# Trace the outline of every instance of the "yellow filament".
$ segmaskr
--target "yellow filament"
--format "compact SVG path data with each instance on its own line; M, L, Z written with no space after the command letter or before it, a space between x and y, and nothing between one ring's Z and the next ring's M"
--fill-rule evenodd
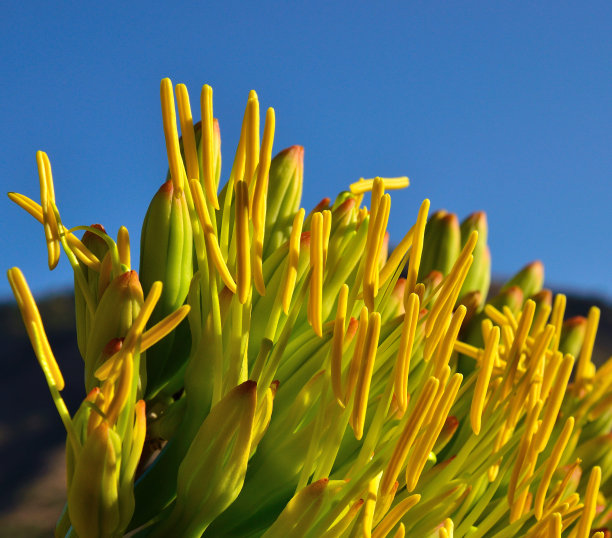
M344 403L349 401L355 387L360 366L360 361L363 351L368 325L368 310L366 306L363 306L361 310L357 332L355 345L351 361L347 378L347 385L344 399Z
M137 316L129 330L125 338L121 349L127 351L135 351L137 340L140 338L155 307L161 296L163 286L161 281L155 281L152 286Z
M385 538L388 534L410 509L416 505L420 500L421 496L418 494L414 494L401 501L389 511L381 522L377 525L372 534L372 538Z
M574 358L568 354L564 357L554 382L555 390L547 401L542 424L534 441L536 449L539 453L545 448L557 418L563 399L574 362Z
M38 169L40 188L42 220L46 241L48 256L48 265L50 269L55 268L59 260L60 253L59 234L59 229L54 210L55 199L51 168L49 160L45 152L38 151L36 155Z
M553 342L553 351L557 351L561 335L564 314L566 306L566 296L563 294L557 294L555 298L551 315L551 323L555 328L555 336Z
M576 383L579 383L585 376L588 370L588 366L590 363L596 334L600 317L600 309L594 306L589 309L589 311L583 344L581 350L578 360L576 371Z
M161 82L160 91L162 114L164 132L169 165L171 177L174 189L174 195L180 198L183 188L183 183L182 166L176 122L175 106L173 93L172 84L169 78L164 78Z
M415 337L420 307L419 298L415 293L409 295L405 310L400 341L396 363L394 381L394 390L399 410L403 414L406 410L408 402L407 386L410 367L410 363Z
M159 341L175 329L186 316L190 309L190 305L182 305L181 307L164 318L159 322L142 334L140 350L142 352L149 348Z
M485 314L495 323L501 326L506 325L510 325L510 323L506 316L492 305L487 304L484 310Z
M570 416L566 421L563 429L552 450L550 455L546 461L546 465L535 496L534 509L535 517L540 520L543 514L546 495L552 477L561 459L568 442L573 431L574 423L574 418Z
M504 305L502 309L504 315L508 321L508 323L514 332L516 332L517 328L517 323L516 319L514 315L508 306Z
M175 89L180 122L184 153L186 162L187 173L188 179L200 179L198 156L191 108L189 96L186 86L183 84L177 84Z
M250 258L249 254L250 250L250 244L248 214L248 187L245 181L241 180L236 183L236 205L235 209L236 213L235 221L237 242L237 253L236 257L237 269L237 291L240 304L245 304L251 291L251 273Z
M480 360L482 353L478 348L470 344L459 341L456 341L454 345L454 350L459 353L466 355L476 360Z
M47 338L42 322L39 311L26 281L22 273L16 266L8 270L7 275L8 279L22 316L28 335L36 353L36 355L43 371L49 372L48 382L60 391L64 388L65 384L61 371L56 361Z
M369 317L367 333L360 362L360 368L355 391L355 398L352 413L352 424L356 439L360 440L363 434L369 392L380 332L381 320L380 312L372 312Z
M599 466L595 466L591 471L584 498L584 507L580 518L577 525L576 538L588 538L591 529L591 525L596 513L596 502L601 479L601 469Z
M454 313L451 319L450 324L447 330L441 345L436 354L434 365L434 376L439 378L443 369L447 366L451 356L456 339L467 310L464 305L460 305Z
M422 203L420 207L415 226L415 231L413 237L413 242L410 256L405 289L407 294L413 292L417 282L417 278L421 259L424 238L424 234L430 203L429 199L425 199Z
M387 178L360 179L359 181L355 182L350 185L350 190L352 194L362 194L372 190L375 180L380 179L385 189L392 190L405 188L409 186L409 178L405 176L401 176L399 177Z
M310 264L312 271L309 294L309 311L311 316L310 322L316 335L322 338L322 314L323 262L323 217L321 213L317 212L312 216L311 227L310 260Z
M301 208L294 218L289 241L289 245L288 264L287 271L283 288L282 303L284 313L288 315L291 301L295 287L299 259L301 234L305 213L305 209Z
M131 265L130 242L128 229L124 226L121 226L118 231L117 241L117 245L120 263L124 265L129 269Z
M365 260L365 265L363 283L363 287L364 301L370 310L374 308L374 299L378 288L376 278L378 267L380 251L383 241L390 210L390 196L386 193L377 205L379 206L376 212L376 216L374 221L370 220L370 225L368 229L368 236L366 241Z
M487 340L476 383L470 411L470 419L473 432L477 435L480 434L482 414L484 407L486 395L494 365L498 352L498 348L500 337L500 329L496 325L491 331Z
M376 221L379 206L381 199L384 194L384 186L382 181L380 177L376 177L373 181L371 196L371 204L370 217L372 222Z
M398 266L404 258L404 256L412 244L414 232L414 225L395 248L392 252L387 261L381 270L379 276L379 285L382 286L391 276L396 270Z
M122 353L123 358L121 362L120 372L114 387L114 392L113 397L109 399L109 404L106 413L106 420L112 427L116 422L120 413L127 401L132 384L133 368L133 356L130 351L124 354Z
M413 490L417 484L428 457L449 413L463 379L462 374L454 374L450 380L436 406L432 422L431 422L415 447L406 468L406 488L409 492Z
M247 122L246 127L246 142L245 175L244 179L249 186L251 184L259 159L259 102L256 94L253 90L249 96L246 113L245 113Z
M394 538L404 538L405 536L405 525L402 523L400 523L396 532L393 537Z
M259 165L257 171L257 178L254 189L252 214L254 233L254 240L253 244L254 254L254 278L255 286L260 295L265 295L265 285L263 277L263 245L265 229L266 199L268 189L269 171L271 160L272 146L275 129L275 116L273 108L269 108L266 115Z
M425 383L417 401L396 442L394 450L384 472L380 487L381 494L385 495L391 490L410 451L433 402L439 387L439 380L433 377L429 377Z
M323 246L322 244L323 252L323 260L324 264L326 263L331 229L332 219L332 215L330 210L325 210L322 212L323 218Z
M196 179L192 179L189 184L198 217L203 230L208 254L226 286L235 294L237 287L222 256L216 235L214 231L200 182Z
M518 369L520 357L532 324L535 311L535 302L531 300L527 300L524 306L522 313L512 345L507 355L506 359L509 363L509 367L506 374L504 382L504 389L501 397L505 397L508 393L512 384L514 383L514 378Z
M343 283L338 296L338 302L334 326L331 353L331 358L330 365L332 388L337 401L344 406L342 391L342 359L347 305L349 286Z
M212 88L208 85L203 85L200 98L202 115L202 150L203 172L203 182L205 191L208 199L215 210L219 209L215 183L214 170L215 163L214 160L214 129L213 125L214 121L213 114L212 93Z

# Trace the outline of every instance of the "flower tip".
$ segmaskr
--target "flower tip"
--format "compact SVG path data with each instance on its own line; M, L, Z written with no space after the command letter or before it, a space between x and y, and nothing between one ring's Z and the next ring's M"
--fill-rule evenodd
M304 147L300 145L294 145L280 151L276 156L279 157L286 158L293 161L298 166L303 166L304 152Z
M103 349L102 354L107 357L111 356L118 352L121 348L123 344L123 338L112 338L106 345Z
M575 316L565 320L563 324L565 328L569 329L580 328L586 328L587 323L587 319L583 316Z

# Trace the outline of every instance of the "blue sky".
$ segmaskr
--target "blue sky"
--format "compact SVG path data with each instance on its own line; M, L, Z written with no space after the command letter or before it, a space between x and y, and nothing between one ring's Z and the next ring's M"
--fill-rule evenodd
M148 2L30 2L5 4L0 22L0 63L3 74L0 90L0 188L39 198L35 154L39 148L50 154L59 209L68 226L101 222L114 234L121 223L128 227L135 250L144 213L167 168L159 101L159 81L165 76L187 85L195 102L204 82L214 88L214 112L220 121L226 174L233 155L248 91L256 88L262 107L275 106L277 120L275 152L295 143L305 146L305 183L303 205L308 209L324 196L332 196L360 177L409 175L412 187L392 195L390 238L399 240L415 218L421 200L429 196L433 209L444 208L463 217L477 209L488 213L494 274L507 276L535 258L545 262L547 285L612 295L610 206L612 201L612 4L608 2L307 2ZM42 228L5 197L0 202L0 252L2 268L21 267L37 296L71 286L72 274L65 258L53 273L48 272ZM11 288L1 279L0 298L9 298Z

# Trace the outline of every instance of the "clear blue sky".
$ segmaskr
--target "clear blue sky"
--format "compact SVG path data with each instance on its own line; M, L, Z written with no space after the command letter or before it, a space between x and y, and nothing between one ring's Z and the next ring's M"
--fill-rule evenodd
M305 146L304 207L309 208L325 195L333 196L359 177L409 175L412 187L392 196L390 234L397 242L412 222L422 198L430 197L433 209L444 208L463 217L477 209L488 213L494 274L508 275L535 258L545 262L547 284L612 295L611 203L612 199L612 2L174 2L5 2L0 22L0 63L3 75L0 87L0 191L18 191L39 198L35 150L44 149L51 157L60 212L67 225L102 223L113 233L125 223L136 246L146 206L165 175L167 164L160 114L159 81L166 76L187 85L196 103L202 83L214 87L214 111L220 121L226 174L233 155L248 90L257 89L262 107L275 106L277 117L275 152L293 143ZM0 258L2 269L19 265L38 296L71 285L72 275L65 258L52 274L47 269L42 228L3 196L0 206ZM0 282L0 298L8 298L10 290L4 277Z

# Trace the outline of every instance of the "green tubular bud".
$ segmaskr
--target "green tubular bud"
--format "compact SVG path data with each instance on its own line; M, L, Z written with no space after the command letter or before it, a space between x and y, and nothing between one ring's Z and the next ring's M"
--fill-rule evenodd
M520 310L526 296L521 288L517 285L513 285L508 287L504 286L501 291L487 302L496 308L501 311L505 305L516 315Z
M459 298L473 291L479 291L483 298L487 296L490 283L490 276L491 260L490 253L487 243L488 230L486 212L480 211L472 214L465 219L461 224L460 230L461 234L461 249L465 245L472 231L478 231L478 239L472 253L474 258L459 295Z
M583 343L587 325L587 319L582 316L575 316L564 321L562 327L561 336L559 344L559 350L565 354L569 353L575 357L579 356Z
M527 265L522 269L507 282L506 282L500 291L505 291L512 286L518 286L522 290L524 297L529 297L538 293L542 288L544 280L544 267L541 261L534 261Z
M232 390L214 406L200 427L179 468L177 483L177 500L173 511L169 518L156 529L153 536L195 536L200 536L213 520L235 500L242 488L252 441L256 404L256 382L246 381Z
M264 259L286 241L289 237L293 219L300 206L302 189L304 163L303 165L304 150L302 146L294 145L278 153L271 161L270 165L265 228Z
M458 220L456 215L442 210L432 214L427 224L425 230L422 256L419 269L418 281L420 281L433 270L439 271L446 276L452 267L458 256L461 248L461 233Z
M84 360L86 356L86 348L87 340L92 321L92 317L88 310L85 298L75 276L74 291L75 289L75 306L76 322L77 342L79 350ZM82 237L82 242L101 262L108 251L108 244L98 235L87 230ZM91 269L81 261L79 261L79 266L89 289L90 295L94 301L94 307L97 305L99 298L98 292L99 272ZM91 227L96 229L103 233L107 233L101 224L93 224Z
M175 197L172 181L167 181L161 187L151 201L144 220L141 237L140 276L144 293L147 294L154 282L161 281L163 285L161 297L149 321L150 327L180 307L185 301L193 274L193 242L190 219L184 193L180 198ZM148 397L152 397L175 372L179 370L187 358L190 345L190 338L186 321L183 325L147 351L146 359ZM180 332L180 339L176 338Z
M542 289L541 291L528 298L533 300L535 304L534 320L539 319L545 308L549 316L552 308L552 304L553 294L551 290L547 289ZM533 325L530 332L534 330Z
M462 324L467 324L473 317L477 312L481 311L484 306L484 302L483 297L480 291L475 290L465 294L459 301L459 305L464 305L467 310Z
M118 463L114 443L111 437L113 433L104 421L89 436L82 449L77 461L73 478L68 494L68 508L71 524L80 538L113 536L117 535L119 520L118 493L117 489Z
M94 375L95 371L100 365L99 361L105 347L113 338L121 338L125 336L139 312L144 301L142 288L136 271L127 271L112 280L102 296L95 313L87 343L87 354L85 360L85 385L88 392L97 385Z

